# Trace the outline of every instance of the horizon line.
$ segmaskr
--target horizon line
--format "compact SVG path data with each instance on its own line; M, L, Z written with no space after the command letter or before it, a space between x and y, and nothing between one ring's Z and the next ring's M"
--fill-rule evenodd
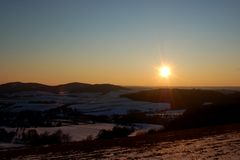
M83 82L75 81L63 83L53 84L38 82L33 82L15 81L8 81L10 82L0 83L0 85L2 85L10 83L35 83L42 84L50 86L55 86L67 84L74 83L78 83L94 85L101 84L108 84L121 86L126 87L135 87L142 88L140 87L147 88L182 88L180 87L189 88L240 88L240 86L234 85L188 85L190 86L184 85L175 85L171 86L159 85L124 85L112 83L106 82L108 83L97 83Z

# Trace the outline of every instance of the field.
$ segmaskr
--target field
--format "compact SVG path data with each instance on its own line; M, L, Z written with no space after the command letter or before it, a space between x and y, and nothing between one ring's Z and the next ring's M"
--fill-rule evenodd
M239 92L230 90L178 89L164 89L144 90L132 89L107 92L86 92L78 93L31 91L4 94L0 97L1 131L0 156L6 159L121 159L213 159L217 158L228 159L236 159L240 156L239 147L240 145Z

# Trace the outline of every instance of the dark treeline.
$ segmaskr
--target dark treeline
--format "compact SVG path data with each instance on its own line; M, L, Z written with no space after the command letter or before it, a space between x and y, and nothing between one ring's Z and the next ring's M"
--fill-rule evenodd
M190 108L181 116L176 119L170 123L167 127L170 130L180 129L193 128L204 127L208 126L221 125L235 123L240 123L240 104L236 103L237 104L231 103L226 103L224 104L213 104L195 107L196 108Z
M126 137L133 132L134 132L134 128L130 128L124 127L116 126L111 130L100 130L100 131L97 136L97 139L108 139L117 138Z
M40 134L34 129L32 129L21 133L20 138L19 137L15 139L14 144L15 143L16 143L15 141L17 141L17 143L25 144L34 145L38 145L53 144L57 144L69 142L71 139L71 138L68 134L64 134L61 130L57 130L57 131L51 134L47 132ZM0 128L0 142L6 142L8 143L13 142L14 138L17 134L17 132L15 131L7 132L4 128Z
M59 108L46 111L31 111L29 110L17 112L12 112L0 111L0 126L17 127L26 127L24 128L33 127L58 127L63 125L63 123L67 123L73 125L80 123L114 123L118 125L128 125L134 123L146 123L159 124L163 125L168 124L171 119L163 118L157 115L153 115L137 110L130 110L127 114L123 115L113 115L109 116L105 115L86 115L71 108L63 107L64 108Z

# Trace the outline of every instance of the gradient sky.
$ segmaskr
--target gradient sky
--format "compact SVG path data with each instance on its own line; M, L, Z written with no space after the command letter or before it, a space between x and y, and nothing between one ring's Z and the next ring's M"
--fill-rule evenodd
M128 85L163 86L167 85L178 86L240 86L240 0L234 0L109 0L14 0L0 0L0 83L13 81L32 82L37 82L49 84L57 84L69 82L108 83ZM164 63L169 65L173 71L172 75L168 80L159 78L156 67Z

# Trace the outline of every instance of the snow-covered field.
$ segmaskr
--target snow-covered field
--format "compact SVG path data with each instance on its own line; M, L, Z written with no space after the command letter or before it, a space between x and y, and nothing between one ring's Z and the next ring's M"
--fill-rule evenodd
M83 113L87 115L105 115L110 116L116 114L120 115L127 114L131 110L137 110L149 113L156 113L170 108L170 104L166 103L153 103L147 102L135 101L125 98L121 98L119 95L135 91L118 91L114 92L110 92L106 94L96 93L91 93L57 94L45 92L21 92L10 95L8 98L0 99L1 104L12 104L5 107L0 107L0 109L10 112L18 112L26 110L39 111L46 111L50 109L57 108L62 106L66 106L76 111ZM39 134L46 132L51 133L55 132L60 129L64 134L68 134L71 138L71 141L80 141L87 138L89 136L95 138L101 129L111 130L114 126L114 124L100 123L94 124L85 124L73 125L57 127L50 127L26 128L25 131L26 132L31 129L35 129ZM144 124L135 124L136 131L130 135L133 136L146 132L151 129L159 130L164 128L160 125ZM16 128L9 128L3 127L8 131L16 131Z
M92 159L117 159L121 160L130 159L136 159L145 160L149 159L162 160L190 160L205 159L214 160L218 159L225 160L239 160L240 156L240 132L234 132L230 133L225 133L223 134L210 136L202 138L186 140L179 140L171 142L160 142L153 145L147 145L141 146L137 148L131 148L115 147L107 149L98 150L91 152L74 151L65 153L51 153L39 155L30 155L22 157L14 158L17 159L35 160L42 159L81 159L85 160Z
M145 112L158 112L170 108L170 104L166 103L153 103L149 102L133 101L129 99L118 97L124 92L113 92L95 97L84 103L72 105L70 107L79 111L85 114L94 115L106 115L121 114L125 114L130 110L137 110Z
M11 98L1 101L3 102L14 103L6 108L7 111L16 112L27 110L40 111L44 111L55 108L60 107L67 104L73 104L68 106L68 107L76 110L85 114L92 115L105 115L122 114L126 114L130 110L137 110L145 112L157 112L168 109L170 108L170 104L166 103L153 103L149 102L133 101L129 99L125 98L121 98L120 95L134 91L117 91L115 92L110 92L106 94L94 93L65 94L58 94L43 92L22 92L11 95ZM50 104L44 102L51 102Z

